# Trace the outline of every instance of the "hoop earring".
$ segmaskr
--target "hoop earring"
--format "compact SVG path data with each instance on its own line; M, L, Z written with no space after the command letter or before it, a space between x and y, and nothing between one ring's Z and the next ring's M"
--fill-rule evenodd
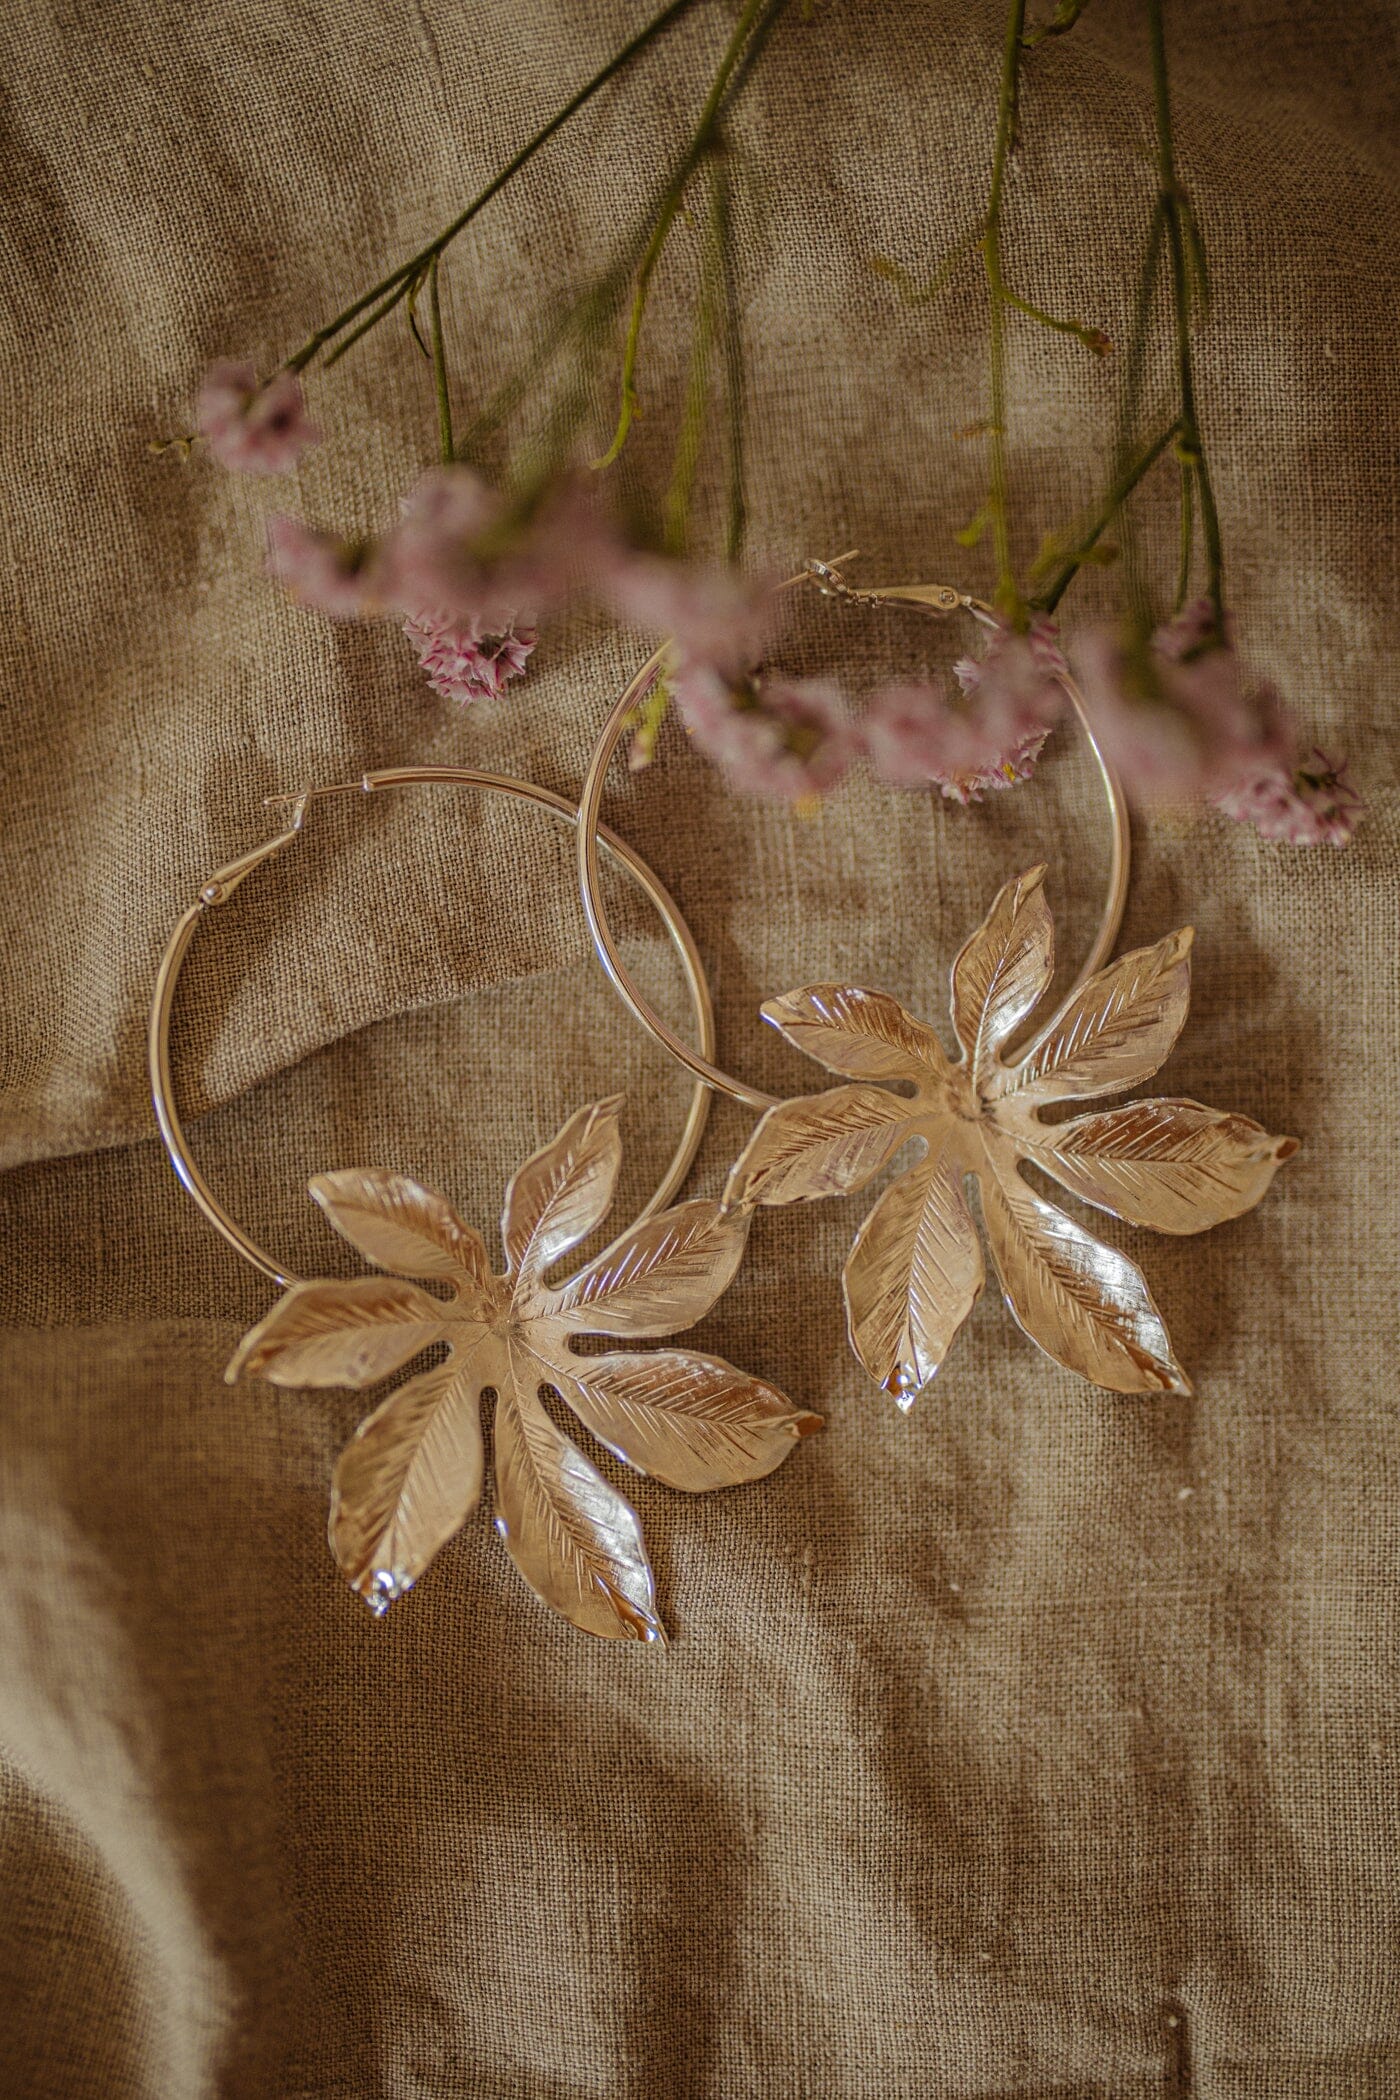
M580 1109L509 1181L502 1216L505 1272L494 1275L482 1237L442 1196L401 1174L369 1168L316 1176L309 1190L331 1224L383 1273L348 1281L298 1279L226 1213L196 1167L174 1098L170 1026L182 964L206 912L227 902L254 871L299 839L310 803L324 795L425 783L465 785L503 794L576 824L573 805L535 784L455 766L394 769L272 800L293 805L289 826L213 875L174 928L159 967L149 1022L149 1068L157 1125L179 1179L216 1231L285 1294L237 1349L225 1376L260 1376L279 1386L365 1388L401 1369L428 1348L446 1343L449 1354L390 1394L358 1429L334 1469L329 1543L345 1577L377 1617L412 1585L480 1501L485 1474L479 1403L494 1398L496 1525L520 1574L544 1602L585 1632L664 1643L652 1575L635 1510L557 1425L542 1396L559 1398L614 1455L671 1486L697 1492L758 1479L772 1471L821 1420L724 1360L674 1348L576 1356L573 1337L657 1338L694 1325L734 1278L747 1241L748 1213L708 1199L667 1207L692 1165L708 1115L708 1090L698 1085L668 1172L634 1224L567 1282L551 1284L546 1274L604 1220L621 1162L617 1096ZM709 988L689 929L663 884L625 841L608 831L602 843L659 911L684 970L703 1052L715 1046ZM407 1278L450 1285L445 1298Z
M702 1083L763 1114L726 1183L725 1202L740 1210L856 1192L917 1137L924 1153L885 1190L856 1235L842 1275L849 1344L865 1371L906 1410L937 1374L984 1284L983 1255L964 1190L973 1177L1002 1295L1018 1326L1054 1361L1109 1391L1191 1393L1158 1309L1138 1268L1036 1192L1019 1169L1029 1163L1081 1200L1131 1224L1179 1235L1203 1230L1253 1208L1298 1141L1274 1137L1250 1119L1181 1099L1143 1100L1047 1125L1042 1109L1122 1093L1151 1076L1171 1051L1189 1007L1190 927L1110 962L1124 913L1130 857L1130 821L1122 788L1097 741L1068 666L1055 671L1095 758L1111 815L1112 857L1107 898L1091 950L1063 1002L1021 1051L1011 1054L1054 974L1053 925L1038 866L1006 883L952 964L952 1020L961 1055L951 1061L934 1030L883 992L824 982L766 1001L760 1012L796 1047L852 1083L782 1101L758 1091L684 1044L640 992L617 948L599 886L598 822L607 769L636 703L668 662L666 645L638 673L610 712L592 753L581 797L577 838L580 890L597 951L611 981L642 1026ZM901 606L940 619L960 612L995 626L991 608L945 584L912 584L857 591L834 563L810 562L782 588L808 583L824 595L867 606ZM888 1081L912 1083L913 1097L889 1091Z

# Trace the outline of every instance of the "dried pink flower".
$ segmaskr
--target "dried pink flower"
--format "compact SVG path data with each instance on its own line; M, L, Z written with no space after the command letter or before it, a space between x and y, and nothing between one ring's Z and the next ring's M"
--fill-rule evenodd
M509 680L522 674L538 638L534 629L508 622L499 631L489 631L478 620L454 621L437 614L405 618L404 629L433 688L445 698L461 703L484 697L497 698Z
M382 597L378 587L376 549L372 540L344 540L286 514L274 514L267 522L268 568L294 599L338 619L362 617L382 611Z
M961 659L952 667L966 705L953 704L939 680L896 682L878 690L871 699L865 725L865 745L877 772L892 785L910 787L938 786L946 797L967 804L1030 777L1050 729L1063 709L1064 697L1056 675L1065 668L1052 623L1041 621L1025 634L999 621L988 633L983 656Z
M1199 598L1186 606L1157 628L1153 635L1152 646L1161 655L1175 662L1189 661L1218 644L1221 640L1214 608L1209 598ZM1228 643L1228 633L1223 639Z
M1338 848L1345 846L1366 809L1364 799L1346 777L1347 761L1333 759L1315 746L1306 760L1291 769L1280 763L1264 764L1242 773L1235 783L1213 797L1216 806L1233 819L1252 824L1265 839L1300 845L1329 844Z
M984 793L1003 790L1030 776L1050 728L1022 721L1007 730L995 727L978 712L951 705L940 683L928 681L887 686L872 695L864 727L864 744L875 770L891 785L913 788L936 784L946 798L966 804L982 800Z
M954 664L954 674L965 697L974 701L981 725L989 737L1007 749L1036 733L1042 739L1061 714L1065 698L1057 677L1066 669L1051 622L1039 621L1026 634L1000 622L988 632L984 654L979 658L963 658Z
M211 367L202 384L197 401L196 425L216 459L232 470L256 474L273 474L292 470L303 451L320 442L321 432L308 418L300 381L291 371L279 371L261 385L252 363L221 359Z
M1236 652L1219 630L1212 608L1202 600L1156 631L1147 647L1135 649L1120 635L1100 629L1076 638L1073 654L1090 719L1105 753L1134 791L1147 798L1186 799L1217 795L1252 771L1275 770L1288 762L1293 745L1286 712L1274 687L1262 682L1248 687Z
M531 623L560 602L594 569L608 534L598 511L573 484L560 484L526 505L513 507L474 470L461 464L435 468L424 476L405 502L403 518L383 544L385 590L404 615L415 619L432 607L444 618L479 622L486 631L502 631L519 617Z
M707 663L735 677L764 656L772 623L772 588L766 580L745 578L734 570L701 566L617 545L610 548L598 580L602 594L622 621L674 642L679 659Z
M838 783L859 750L859 738L849 718L841 692L831 681L794 681L749 677L728 681L711 663L680 663L673 674L670 687L695 742L723 770L735 791L765 799L800 802L825 794Z

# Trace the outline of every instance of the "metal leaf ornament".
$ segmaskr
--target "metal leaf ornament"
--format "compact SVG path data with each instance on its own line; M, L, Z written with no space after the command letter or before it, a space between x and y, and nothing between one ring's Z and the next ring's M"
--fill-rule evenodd
M748 1217L712 1201L691 1201L641 1221L566 1283L551 1285L545 1272L599 1224L610 1206L621 1158L616 1099L580 1110L510 1181L502 1215L505 1274L493 1274L482 1238L443 1198L403 1175L369 1168L316 1177L309 1188L335 1228L389 1276L296 1283L240 1345L225 1376L260 1375L281 1386L367 1386L393 1373L430 1345L447 1343L449 1355L397 1389L362 1424L336 1464L330 1522L331 1549L350 1583L377 1615L409 1588L478 1505L485 1482L480 1400L493 1391L496 1524L517 1567L538 1596L582 1630L607 1638L665 1639L639 1522L629 1503L558 1426L540 1398L550 1388L616 1456L673 1487L698 1492L758 1479L774 1470L821 1418L794 1406L780 1391L717 1358L675 1348L578 1356L571 1343L586 1334L632 1339L670 1335L702 1318L734 1277L747 1239ZM404 1278L430 1278L452 1286L445 1299Z
M1171 1233L1197 1232L1247 1211L1261 1199L1278 1165L1298 1148L1249 1119L1181 1099L1144 1100L1046 1124L1040 1111L1053 1105L1120 1093L1155 1073L1179 1035L1188 1008L1190 928L1121 957L1075 991L1018 1058L1002 1054L1048 988L1054 968L1052 920L1038 867L1007 884L952 966L952 1015L962 1057L951 1063L934 1032L885 993L822 983L768 1002L761 1011L795 1046L856 1083L782 1103L766 1112L732 1172L724 1199L733 1205L777 1204L849 1192L862 1187L913 1137L923 1140L924 1155L883 1193L856 1236L843 1276L849 1337L861 1365L906 1409L935 1375L984 1284L982 1249L963 1194L967 1174L979 1183L983 1226L1006 1302L1022 1329L1054 1360L1104 1388L1122 1392L1191 1390L1140 1270L1031 1188L1019 1169L1027 1161L1081 1199L1133 1224ZM913 1081L913 1098L889 1092L880 1081Z

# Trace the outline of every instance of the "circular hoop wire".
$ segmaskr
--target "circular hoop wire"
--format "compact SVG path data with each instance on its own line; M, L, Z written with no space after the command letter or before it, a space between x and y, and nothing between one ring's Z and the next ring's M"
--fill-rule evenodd
M581 794L577 828L579 888L598 956L612 984L638 1021L700 1084L760 1112L772 1107L780 1100L717 1068L709 1055L694 1051L649 1003L621 958L600 889L601 803L609 766L634 710L666 662L670 644L663 644L642 666L609 712L591 755ZM1068 996L1072 996L1107 961L1117 941L1126 902L1131 846L1129 810L1122 785L1093 732L1080 690L1071 675L1059 677L1092 753L1108 804L1111 829L1111 852L1107 894L1096 936ZM867 603L901 604L939 617L958 606L985 617L987 609L944 586L910 586L907 594L900 589L851 593ZM788 588L810 577L806 570L778 588ZM840 575L825 564L812 564L812 571Z
M176 1175L209 1222L235 1251L274 1283L285 1288L301 1280L278 1263L227 1212L212 1193L194 1161L176 1104L170 1053L170 1029L176 991L185 958L205 911L226 902L253 870L291 845L300 836L307 802L320 796L421 783L473 786L536 805L565 824L577 824L579 812L565 798L533 783L463 767L413 767L382 770L352 782L269 799L294 805L290 826L214 874L175 926L161 960L154 989L148 1030L148 1066L156 1121ZM693 1007L701 1051L707 1061L715 1049L714 1013L707 978L691 931L664 883L620 836L603 826L599 834L604 849L632 877L660 915L683 970ZM704 1083L696 1083L680 1141L660 1185L639 1214L639 1220L665 1207L684 1182L699 1148L711 1107L711 1092Z

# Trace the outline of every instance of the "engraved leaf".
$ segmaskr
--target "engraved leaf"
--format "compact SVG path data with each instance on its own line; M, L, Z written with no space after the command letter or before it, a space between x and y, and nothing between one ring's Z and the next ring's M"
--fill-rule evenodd
M310 1192L337 1231L382 1268L410 1276L440 1276L484 1288L492 1275L482 1235L463 1222L446 1199L405 1175L377 1169L352 1169L312 1178Z
M1097 1241L1063 1213L1033 1192L1012 1165L995 1160L987 1149L992 1170L980 1176L985 1226L1006 1302L1023 1330L1056 1361L1099 1385L1119 1392L1165 1391L1187 1395L1192 1388L1172 1352L1166 1329L1141 1273L1127 1257Z
M414 1378L390 1395L363 1423L338 1458L333 1483L329 1539L338 1562L353 1588L371 1602L393 1599L412 1584L479 1503L483 1477L483 1450L477 1390L460 1361L450 1360Z
M1297 1150L1297 1140L1272 1136L1253 1120L1186 1100L1150 1099L1092 1114L1047 1129L1026 1147L1027 1156L1074 1194L1130 1223L1173 1234L1195 1233L1242 1214L1260 1201L1278 1166Z
M497 1527L521 1575L542 1600L583 1630L602 1637L664 1642L664 1632L656 1612L654 1583L635 1512L556 1425L535 1396L528 1361L518 1365L516 1394L497 1405L495 1436Z
M936 1086L916 1072L917 1097L903 1106L869 1086L854 1085L782 1104L765 1115L729 1177L727 1203L779 1203L856 1189L915 1132L927 1141L930 1154L885 1191L858 1235L843 1272L848 1332L854 1353L873 1377L905 1406L940 1365L982 1282L981 1258L962 1196L963 1174L974 1170L983 1189L983 1219L1008 1304L1023 1328L1056 1360L1108 1389L1190 1391L1138 1269L1036 1194L1018 1172L1018 1159L1035 1164L1080 1197L1129 1221L1172 1233L1194 1233L1257 1204L1296 1141L1272 1137L1250 1120L1186 1101L1152 1100L1049 1125L1038 1114L1047 1103L1121 1092L1156 1071L1178 1035L1189 1004L1189 928L1107 966L1067 999L1018 1063L1003 1064L1001 1049L1031 1013L1053 972L1053 929L1038 867L1005 886L953 966L953 1016L965 1059L943 1067ZM796 1044L839 1069L874 1072L913 1021L881 994L823 984L772 1003L766 1012Z
M377 1615L412 1584L479 1499L482 1470L479 1394L488 1384L497 1390L498 1527L524 1576L541 1597L582 1629L607 1637L664 1640L636 1513L540 1406L539 1386L556 1384L620 1451L691 1490L759 1478L818 1422L771 1387L717 1360L677 1351L587 1359L572 1354L573 1334L666 1335L701 1318L733 1277L747 1239L751 1215L706 1200L678 1206L636 1225L559 1290L545 1286L540 1271L597 1224L608 1207L619 1162L615 1102L582 1111L520 1170L507 1193L504 1233L510 1266L504 1279L491 1275L480 1240L444 1199L405 1177L367 1168L320 1177L312 1190L334 1224L371 1258L454 1279L457 1294L442 1299L395 1275L295 1284L243 1341L226 1375L259 1374L283 1385L366 1385L399 1368L431 1342L445 1342L452 1354L387 1399L365 1422L337 1462L331 1514L331 1547L354 1588Z
M798 1439L822 1427L821 1417L793 1406L779 1390L719 1359L686 1351L666 1350L642 1353L618 1353L576 1361L564 1397L597 1439L640 1471L682 1490L701 1492L759 1479L771 1472L792 1452Z
M912 1017L891 995L866 989L820 983L764 1003L762 1016L798 1048L844 1076L857 1079L888 1080L908 1078L946 1080L950 1063L933 1029Z
M975 1083L993 1064L1000 1047L1030 1013L1049 984L1053 971L1053 923L1043 892L1044 867L1037 867L1004 885L983 922L960 951L952 968L952 1010L955 1029L971 1064Z
M701 1198L644 1219L558 1290L541 1299L541 1317L560 1320L573 1331L637 1337L670 1335L702 1318L732 1280L742 1257L751 1221L742 1213Z
M912 1130L911 1103L874 1085L849 1085L783 1102L765 1112L730 1174L724 1196L725 1204L782 1204L859 1190L889 1161Z
M937 1148L900 1177L883 1194L859 1230L843 1273L848 1332L854 1353L872 1378L907 1410L940 1367L955 1336L974 1305L983 1285L983 1262L976 1231L962 1195L961 1174L946 1148Z
M293 1285L267 1316L244 1339L224 1373L229 1384L242 1375L261 1376L280 1386L364 1388L397 1370L444 1333L444 1305L413 1284L385 1275L346 1281L311 1281Z
M610 1206L621 1159L621 1144L617 1124L620 1096L579 1110L551 1142L537 1151L515 1174L506 1191L501 1229L509 1275L536 1276L597 1227Z
M990 1097L1015 1093L1023 1101L1045 1102L1120 1092L1150 1077L1168 1055L1184 1023L1189 1003L1189 957L1192 929L1179 930L1152 946L1133 951L1096 974L1066 1004L1018 1063L995 1074L988 1088Z

